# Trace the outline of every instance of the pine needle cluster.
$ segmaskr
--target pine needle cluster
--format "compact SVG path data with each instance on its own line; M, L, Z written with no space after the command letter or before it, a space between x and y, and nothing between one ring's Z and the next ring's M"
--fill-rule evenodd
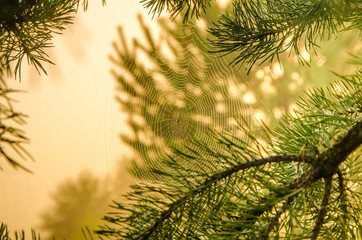
M207 30L214 36L210 40L211 45L216 49L212 52L227 54L236 53L238 54L230 64L242 66L250 71L251 67L257 63L271 62L275 59L279 60L279 54L289 51L295 53L302 64L308 64L308 59L303 57L303 52L306 51L311 54L316 54L315 49L321 40L327 40L341 31L356 30L359 35L362 28L362 4L359 0L339 1L318 0L314 1L282 0L234 0L232 11L223 13L217 22ZM166 0L143 0L144 6L154 15L160 15L162 11L169 12L172 19L181 13L184 23L193 17L200 18L210 7L210 0L184 0L180 1Z
M13 233L14 238L12 238L12 234L8 231L8 226L2 223L1 222L0 229L0 239L3 240L9 240L13 239L18 240L24 240L26 239L26 235L24 231L18 231ZM31 239L34 240L40 240L40 235L38 234L33 230L31 232Z
M19 91L8 88L4 79L0 76L0 159L3 159L10 164L13 168L20 168L29 172L31 172L21 164L19 162L15 156L25 159L32 158L23 146L25 144L29 142L28 138L24 134L24 133L19 127L26 123L25 118L28 117L24 114L15 110L12 104L14 100L11 96L11 94L19 92Z
M211 0L142 0L139 2L143 3L144 7L149 9L149 12L155 15L160 15L162 11L170 12L172 18L177 17L182 11L183 15L183 21L186 22L195 15L198 19L202 13L206 12L206 10L210 5Z
M59 34L65 29L65 25L72 23L72 20L81 0L65 0L61 1L43 0L1 0L0 19L0 58L2 68L10 70L10 62L16 62L15 68L14 72L20 74L21 66L23 59L26 58L27 62L35 67L38 72L42 71L46 73L43 63L52 63L47 54L46 49L52 46L51 40L54 34ZM82 3L85 10L87 6L87 0Z
M362 6L360 1L327 1L323 0L311 1L298 1L274 0L270 1L254 0L238 0L233 2L233 10L231 14L227 13L223 14L215 25L208 30L216 38L211 40L212 44L216 47L215 51L227 54L234 52L238 52L238 56L230 63L235 65L240 64L246 64L246 67L250 69L255 63L272 62L275 58L279 59L279 54L291 50L297 55L300 62L308 64L302 53L304 50L310 53L314 53L319 41L328 39L341 31L356 29L361 30L361 16Z
M196 140L181 150L174 149L174 154L163 160L163 169L153 169L154 173L162 176L162 181L155 181L133 186L133 191L125 196L125 202L113 202L114 211L105 216L106 223L96 232L101 238L116 239L274 239L358 239L362 238L361 219L360 189L362 128L361 114L362 106L362 73L359 69L355 74L339 77L338 81L324 88L315 88L308 92L307 97L297 101L298 109L282 118L277 128L271 129L263 123L257 133L244 119L238 119L240 130L244 133L243 137L235 136L231 132L209 133L218 145L212 145ZM235 0L233 14L225 13L209 32L217 38L211 42L218 48L215 52L228 53L239 53L231 64L247 64L249 69L258 62L273 61L282 52L292 48L303 64L302 49L312 54L319 40L335 35L344 30L356 30L359 35L361 28L360 5L359 1L333 1ZM164 8L167 1L154 0L145 5L153 10Z
M316 239L320 237L324 239L359 239L361 235L359 225L361 218L360 194L358 184L362 169L359 146L362 142L361 102L362 96L362 79L360 70L355 75L347 76L326 88L317 88L309 92L307 98L298 102L299 110L284 117L277 129L271 130L265 126L259 129L264 135L263 140L255 137L248 125L241 121L238 126L244 131L245 138L241 139L227 133L210 135L220 144L215 148L201 142L195 142L182 151L175 150L176 156L164 160L164 170L154 170L163 177L163 181L134 186L134 191L125 197L129 204L114 203L115 212L104 217L108 223L96 233L114 239L239 239Z

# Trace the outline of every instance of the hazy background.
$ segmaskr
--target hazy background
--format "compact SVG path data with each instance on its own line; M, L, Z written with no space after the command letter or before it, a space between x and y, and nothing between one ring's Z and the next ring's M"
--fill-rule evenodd
M48 51L55 66L47 65L48 77L43 73L40 77L33 68L28 69L25 65L22 71L22 81L10 79L7 84L14 88L28 91L12 96L19 101L15 108L28 115L27 125L23 128L31 142L27 149L37 161L24 163L34 174L14 170L3 163L4 170L0 174L0 221L7 223L10 230L36 228L39 223L39 213L45 210L50 203L49 194L55 190L57 184L69 177L74 178L84 169L88 169L97 176L102 176L108 173L113 174L115 163L119 158L121 154L126 154L120 145L118 136L119 130L122 126L122 117L120 113L118 104L114 102L114 78L110 75L111 64L107 57L113 51L111 43L117 39L117 26L122 25L129 38L136 36L141 37L139 25L136 16L140 12L148 23L152 19L136 0L108 1L106 6L102 7L101 0L91 0L88 11L84 13L80 10L76 17L74 25L69 25L63 35L55 36L54 41L55 48ZM112 127L111 123L117 121L119 125Z

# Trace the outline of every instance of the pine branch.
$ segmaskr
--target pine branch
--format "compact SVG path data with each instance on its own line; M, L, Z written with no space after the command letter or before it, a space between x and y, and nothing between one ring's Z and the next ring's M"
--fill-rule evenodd
M325 184L323 198L318 215L314 229L312 231L313 234L311 240L316 240L319 234L319 233L324 221L324 219L327 213L327 207L331 193L332 184L332 180L330 176L329 178L325 178Z
M147 232L142 239L147 239L151 236L153 232L157 230L164 220L168 218L177 208L192 196L200 193L213 184L242 170L267 164L267 163L286 162L309 162L315 165L306 175L300 175L303 177L297 177L287 188L291 190L301 189L303 187L322 178L333 176L336 172L336 166L338 167L340 163L344 161L348 155L361 145L362 141L362 122L356 124L353 128L348 131L344 138L339 142L319 156L316 157L312 155L290 155L272 156L265 158L255 160L235 166L227 170L214 175L210 177L198 187L187 193L177 201L170 205L170 207L160 215L160 217ZM321 211L320 218L323 219L326 213ZM329 199L322 201L322 209L325 203L323 203ZM326 185L325 190L329 190L326 188L330 185ZM280 195L277 197L284 197L284 195ZM304 176L310 176L309 178L305 178Z
M313 163L325 158L325 165L334 165L334 156L326 155L331 156L327 161L323 152L320 156L306 155L290 155L272 156L260 159L256 159L248 162L239 164L224 171L213 175L209 177L201 184L188 192L184 193L182 197L168 205L167 209L163 210L154 221L152 225L146 230L142 231L143 233L139 235L139 239L150 239L155 234L162 229L165 221L181 208L184 206L185 202L189 201L193 196L201 194L213 185L222 180L240 171L264 165L268 163L289 162L299 162L303 161L309 163ZM314 165L314 167L304 174L298 177L288 185L282 187L291 190L278 194L269 195L280 199L287 198L282 207L272 219L269 225L261 234L260 239L266 239L279 217L296 197L298 192L319 179L325 176L321 170L321 165ZM349 145L351 136L355 136L356 130L360 135L362 130L360 124L356 124L346 135L340 142L324 152L329 153L334 149L343 148L348 145ZM265 205L265 210L261 211L249 212L254 219L257 217L262 215L265 211L269 211L278 201ZM318 218L317 225L314 232L318 232L323 222L323 218L325 217L325 212L321 211ZM327 195L330 194L330 190L326 184L324 197L322 203L322 209L325 208L328 202ZM346 156L356 149L352 147L345 147L349 152ZM108 231L98 231L97 234L104 234ZM360 145L361 141L357 141ZM113 233L110 229L109 233Z
M268 237L273 227L277 224L279 219L281 216L287 209L293 201L297 196L298 195L292 195L286 200L284 202L282 206L277 212L270 222L268 226L264 229L261 235L258 239L259 240L264 240L268 239Z
M42 72L46 73L43 63L47 63L54 64L48 59L48 55L45 53L46 48L52 47L51 41L53 33L59 34L65 29L65 25L72 23L75 14L80 4L81 0L66 0L62 2L45 0L35 0L31 1L11 1L5 4L0 11L0 53L1 67L10 70L10 63L14 61L16 62L14 73L21 77L21 67L23 59L26 58L28 63L34 66L39 73ZM88 0L82 0L83 9L86 11ZM13 5L11 2L15 2Z
M178 209L181 205L191 197L204 191L213 184L238 172L252 167L262 166L268 163L287 162L292 162L309 161L311 162L314 158L314 156L304 156L303 158L299 155L284 155L280 156L272 156L265 158L252 160L252 161L240 164L233 167L227 170L214 175L210 177L201 184L192 190L184 194L184 196L178 200L172 203L166 210L161 213L159 217L151 227L143 234L141 239L149 239L155 231L157 231L166 219L170 217L172 213Z
M8 88L0 73L0 100L1 98L0 107L0 158L4 159L10 165L15 168L20 168L26 171L32 173L29 169L25 167L16 160L14 158L14 154L9 150L13 150L13 152L23 160L29 159L34 160L30 154L26 150L22 145L28 143L29 141L27 137L25 137L23 131L17 127L26 123L25 121L26 115L19 112L15 111L12 105L13 99L9 96L9 94L19 92Z
M314 167L315 171L313 174L316 180L317 179L333 176L338 170L338 166L353 152L361 145L362 141L362 121L355 124L347 133L343 138L332 147L327 150L315 159L312 163Z
M201 14L206 12L206 10L210 5L211 0L141 0L141 3L143 3L144 7L149 9L149 12L153 15L160 15L162 11L166 10L171 13L171 18L175 18L181 13L183 13L183 22L186 22L195 15L198 19Z
M264 130L268 134L274 135L274 142L268 137L275 155L264 156L268 152L251 133L247 123L241 122L241 127L249 140L242 140L230 134L212 135L220 146L209 146L208 144L196 141L194 147L190 146L183 151L175 151L176 159L171 158L165 161L165 170L157 170L157 174L164 178L162 183L142 185L134 188L134 192L128 195L127 199L137 204L126 206L118 203L115 208L130 214L114 216L106 216L107 221L123 227L119 229L106 226L96 233L108 236L114 236L139 239L166 238L173 236L197 238L198 234L225 237L237 236L249 239L253 233L265 238L272 233L279 219L287 209L294 211L303 211L299 207L307 196L310 200L310 209L308 214L318 216L318 227L310 228L326 234L322 227L326 216L323 212L318 213L317 206L318 199L326 199L325 195L319 190L324 189L319 180L323 178L331 178L337 174L341 186L341 173L340 166L349 161L348 157L358 149L362 141L362 123L360 119L360 73L345 78L343 84L338 82L328 88L328 95L321 89L315 89L309 93L309 99L298 102L300 111L283 119L281 127L275 130ZM304 164L304 172L290 171L295 167L292 163ZM342 199L331 196L331 207L336 207ZM349 216L354 213L335 211L337 215ZM341 235L353 230L337 228ZM343 187L332 190L340 192ZM189 225L184 219L194 223ZM280 210L275 209L282 203ZM272 216L273 208L277 212ZM136 226L142 226L141 232ZM269 165L272 172L268 172ZM310 225L308 221L305 228Z
M228 54L235 52L239 55L231 62L232 65L247 64L248 72L256 63L271 62L276 58L279 62L279 54L289 50L294 52L300 62L308 64L308 60L303 57L303 49L311 54L315 52L319 40L329 39L333 35L337 34L346 24L353 22L360 18L361 5L353 1L327 1L321 0L309 2L293 0L294 1L278 0L267 1L257 0L236 0L233 5L233 14L226 13L222 15L218 21L209 31L216 39L209 39L216 49L213 51ZM358 25L352 24L349 29L359 29Z
M346 211L347 213L346 198L346 191L344 181L345 181L343 177L342 173L340 169L338 169L337 172L338 179L339 185L340 194L339 197L341 203L341 207L345 213Z

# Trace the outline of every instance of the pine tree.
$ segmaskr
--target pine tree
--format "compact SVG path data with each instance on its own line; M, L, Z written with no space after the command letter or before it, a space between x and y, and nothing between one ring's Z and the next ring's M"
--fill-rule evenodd
M155 173L162 176L162 180L135 185L133 192L126 195L124 203L114 202L114 211L103 218L108 221L95 232L100 236L112 239L311 239L362 239L360 190L362 127L361 116L362 104L362 71L358 70L353 74L341 76L335 73L337 80L324 88L314 88L298 101L298 109L283 116L276 128L271 129L265 123L257 132L242 118L236 119L244 137L235 136L231 131L210 132L209 136L217 145L211 145L196 139L181 150L174 148L174 154L163 159L163 168L154 169ZM254 65L279 59L279 54L291 50L300 57L301 63L306 62L301 53L301 49L314 53L317 41L336 36L342 31L352 31L361 36L361 3L357 1L327 1L235 0L232 14L226 12L208 32L217 37L210 40L217 52L238 54L230 64L243 64L248 72ZM183 0L144 0L144 5L157 15L166 7L173 17L184 11L183 20L187 21L192 15L199 17L211 1ZM354 61L360 69L362 62L359 53L352 53L357 54Z

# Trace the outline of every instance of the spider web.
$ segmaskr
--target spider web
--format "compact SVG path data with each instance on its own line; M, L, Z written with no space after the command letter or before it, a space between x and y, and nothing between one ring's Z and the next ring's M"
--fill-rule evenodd
M132 170L135 175L143 177L150 177L147 169L159 167L159 160L172 153L171 148L181 148L195 140L214 145L207 132L227 130L236 134L240 133L236 119L243 118L251 124L251 109L245 98L247 90L242 73L228 65L228 59L212 53L199 22L196 26L191 23L186 25L179 22L170 23L166 18L159 21L161 32L157 40L140 17L140 24L144 32L145 41L134 40L132 48L127 45L121 29L120 34L121 43L115 47L117 54L111 58L114 65L114 73L117 83L116 98L126 119L125 124L121 127L121 141L136 153L135 161ZM120 122L117 116L112 116L113 126L117 126ZM123 131L127 126L130 131Z
M172 153L172 148L181 149L186 145L196 140L211 145L217 145L207 133L212 132L230 131L233 135L244 138L237 124L237 120L244 119L250 128L256 131L261 120L271 123L284 113L289 112L297 97L301 95L308 84L298 66L296 57L292 55L279 57L283 65L276 63L263 67L253 68L248 77L242 68L233 68L229 64L233 58L233 54L222 56L210 52L213 48L208 44L206 30L211 24L214 16L206 16L196 21L185 25L177 19L172 22L165 18L160 18L158 23L159 29L158 34L154 34L154 29L148 28L140 16L139 21L144 34L144 40L134 39L132 45L127 43L123 31L119 30L120 41L114 45L115 53L111 58L116 86L115 94L117 101L115 108L120 107L120 114L113 112L110 119L113 131L121 132L120 136L123 146L127 146L127 150L111 149L112 155L109 159L118 159L127 155L130 150L134 152L132 170L135 175L141 177L153 177L148 170L152 168L159 168L161 159ZM111 143L109 147L118 145ZM288 76L283 72L288 71Z

